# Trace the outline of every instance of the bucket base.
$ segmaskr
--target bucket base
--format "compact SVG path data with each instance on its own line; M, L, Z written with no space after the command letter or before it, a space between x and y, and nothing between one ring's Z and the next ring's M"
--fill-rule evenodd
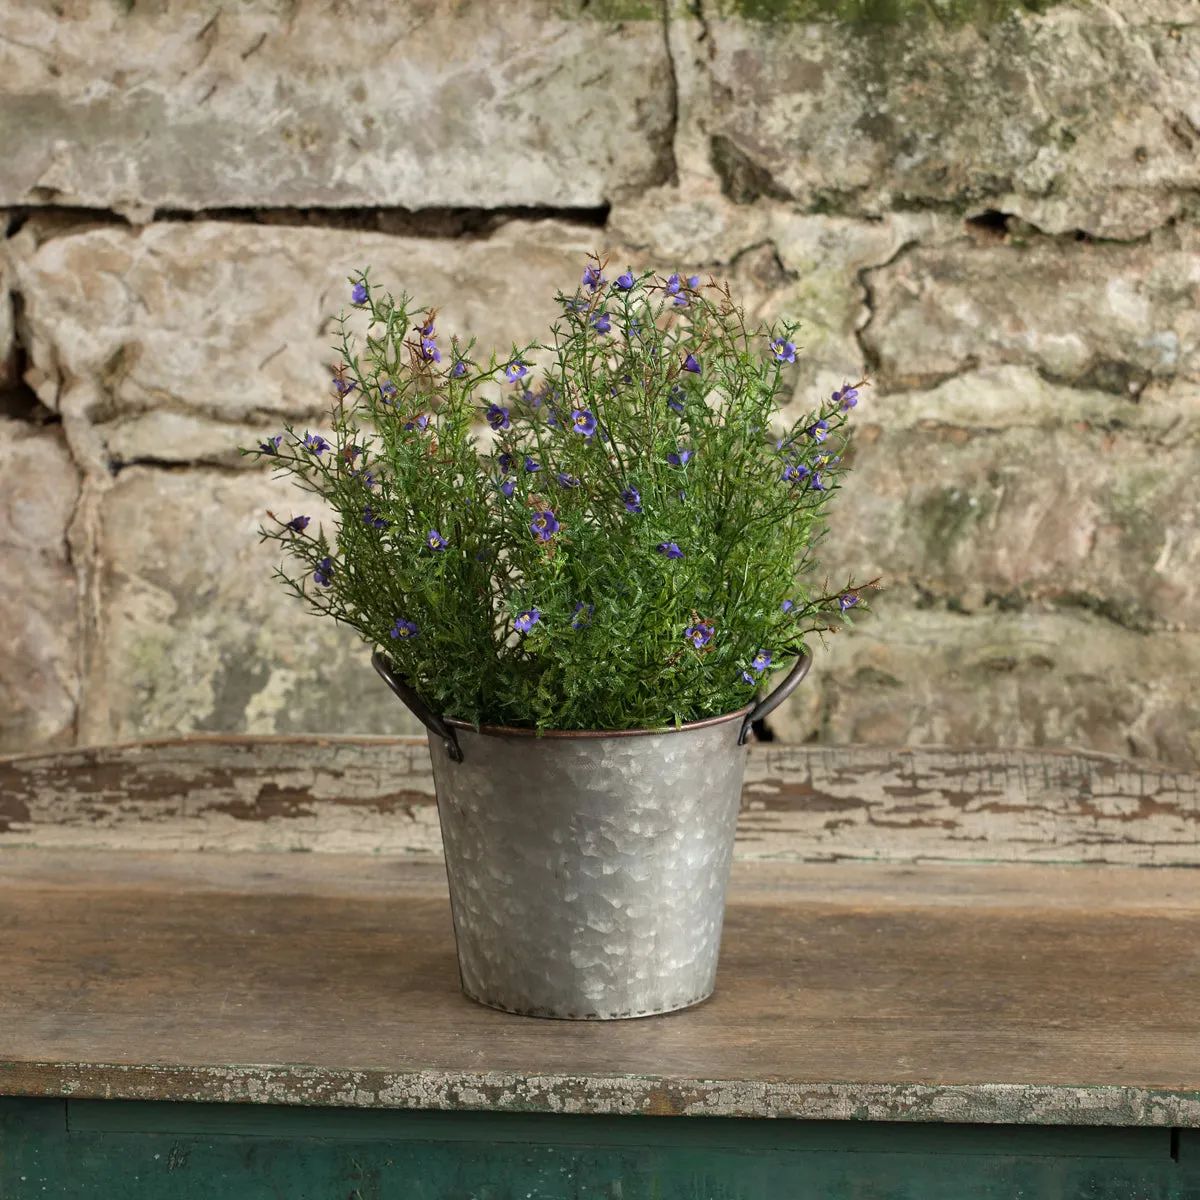
M462 991L467 998L486 1007L515 1015L555 1020L593 1021L616 1020L628 1020L663 1015L684 1010L698 1005L711 998L715 989L710 989L703 994L676 1004L663 1007L637 1011L604 1013L591 1012L569 1013L554 1012L547 1009L518 1009L473 994L464 987Z

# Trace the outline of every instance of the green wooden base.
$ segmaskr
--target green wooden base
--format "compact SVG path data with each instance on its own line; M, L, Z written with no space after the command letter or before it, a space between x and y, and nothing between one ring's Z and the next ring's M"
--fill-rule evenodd
M110 1200L628 1200L1033 1200L1200 1200L1200 1133L1187 1130L819 1122L714 1118L602 1117L61 1100L0 1097L0 1200L95 1196Z

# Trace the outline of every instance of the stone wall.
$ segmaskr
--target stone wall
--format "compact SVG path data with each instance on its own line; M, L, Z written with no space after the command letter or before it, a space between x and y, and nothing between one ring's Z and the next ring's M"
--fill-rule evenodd
M356 637L302 614L269 579L273 558L255 533L266 508L289 506L285 487L239 459L235 447L322 412L331 365L331 326L354 268L442 307L442 325L502 346L536 337L590 249L610 250L623 265L705 269L728 277L753 317L791 316L803 322L793 407L865 372L873 384L856 413L855 473L839 504L825 558L830 574L883 575L875 613L821 654L812 680L772 722L781 738L833 742L1081 746L1194 766L1200 759L1200 232L1200 8L1191 0L758 0L627 5L363 0L221 3L192 0L9 0L0 22L0 537L7 577L0 598L0 752L198 731L377 733L413 728L371 671Z

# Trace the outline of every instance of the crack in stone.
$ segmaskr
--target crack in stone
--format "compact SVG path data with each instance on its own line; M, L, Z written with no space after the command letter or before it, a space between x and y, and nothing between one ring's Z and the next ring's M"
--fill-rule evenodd
M180 460L160 458L153 456L136 456L126 459L109 459L108 468L111 477L116 478L124 471L133 467L139 467L168 472L184 473L199 469L237 476L245 475L249 468L210 458L202 457Z
M679 109L680 105L678 75L671 43L671 0L664 0L662 12L662 23L664 47L668 68L670 113L664 138L665 178L663 182L677 187L679 183L678 158L676 143L679 132Z
M863 360L865 372L868 378L878 375L881 364L880 356L869 344L866 339L866 334L875 316L875 301L874 290L869 277L872 272L884 269L896 263L901 257L920 244L919 238L905 240L885 261L860 267L855 271L856 282L862 290L863 304L866 311L866 320L858 323L855 329L854 336Z
M13 345L9 364L0 361L0 378L8 375L10 382L0 384L0 416L42 426L61 424L61 414L53 411L41 401L34 390L26 381L25 376L28 365L28 350L22 338L24 299L20 292L14 290L11 294L13 309Z
M486 238L509 221L560 221L605 229L611 208L608 203L583 207L526 206L476 207L440 207L417 210L386 206L336 208L271 206L153 210L149 223L189 223L203 221L380 232L388 235L435 239ZM99 225L120 225L131 229L136 224L127 217L112 210L47 204L14 207L10 212L9 239L34 222L37 245Z
M1153 617L1140 610L1135 603L1078 589L1066 589L1049 584L1015 585L1003 592L991 587L984 587L981 602L968 604L963 586L944 581L933 581L910 572L902 580L898 577L892 586L902 598L906 586L913 596L912 607L920 611L945 611L969 619L980 618L987 619L996 614L1022 613L1028 609L1037 612L1082 611L1128 632L1144 635L1189 631L1186 625Z
M1175 217L1169 218L1163 225L1132 238L1106 237L1078 228L1056 232L1047 231L1019 215L989 208L963 218L965 227L992 235L998 242L1011 235L1027 239L1035 238L1058 242L1086 242L1090 244L1128 246L1149 245L1155 233L1179 223Z
M87 492L86 473L76 457L69 440L64 437L68 455L79 479L79 490L71 514L63 528L63 542L67 562L76 579L76 623L78 642L75 656L78 682L73 699L71 725L71 745L78 745L82 731L82 688L89 657L86 583L88 570L87 555L76 556L72 534L77 522L86 529L85 499Z
M188 223L202 221L372 231L394 236L436 239L486 238L511 221L546 221L555 220L604 228L609 220L610 204L581 207L529 206L477 207L441 207L417 210L383 206L343 208L251 207L243 208L231 207L194 210L156 209L153 221Z

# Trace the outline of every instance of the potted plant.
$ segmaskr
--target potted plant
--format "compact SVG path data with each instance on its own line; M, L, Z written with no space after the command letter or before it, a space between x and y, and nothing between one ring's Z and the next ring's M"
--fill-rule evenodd
M350 298L367 328L356 340L343 313L330 426L323 434L290 427L251 450L326 502L335 515L330 529L301 514L275 518L263 537L282 543L292 564L276 575L309 608L351 626L374 648L375 669L428 728L464 992L484 1004L529 1015L595 1019L651 1015L692 1005L712 993L750 723L769 712L801 681L810 663L809 638L860 601L853 583L834 592L810 582L827 506L843 475L843 428L861 385L848 385L785 431L773 428L787 365L795 361L794 325L750 331L726 284L679 275L607 273L607 262L593 256L545 341L487 358L438 327L436 311L379 291L364 271L350 278ZM788 659L794 664L782 687L759 701L760 685Z

